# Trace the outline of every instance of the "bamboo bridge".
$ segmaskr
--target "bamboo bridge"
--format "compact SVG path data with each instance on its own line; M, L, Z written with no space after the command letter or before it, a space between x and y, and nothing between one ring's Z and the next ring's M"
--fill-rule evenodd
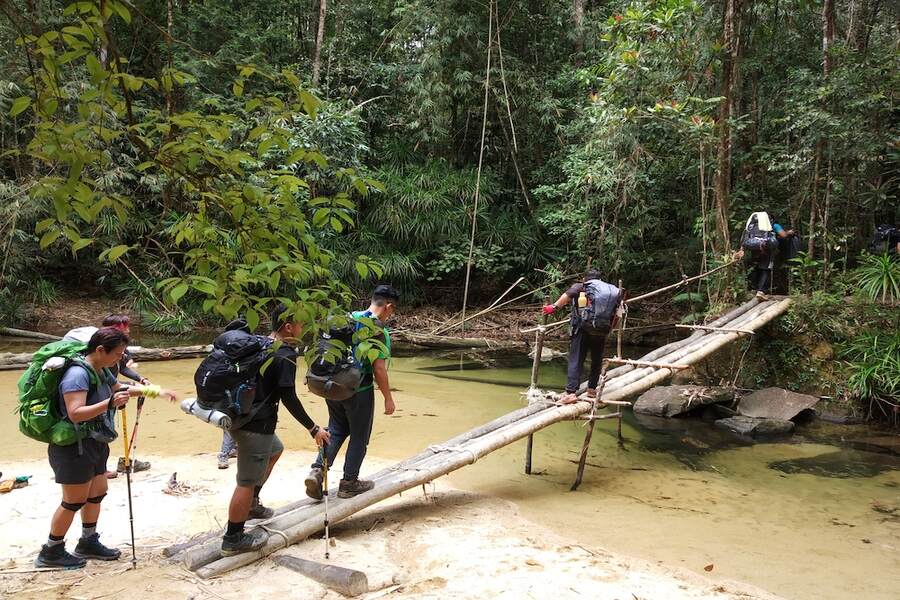
M586 418L590 423L582 452L574 490L580 481L592 429L596 420L616 417L621 425L621 407L631 404L626 400L662 383L677 371L698 363L732 342L753 333L785 312L791 304L791 299L776 297L762 301L753 299L705 325L691 327L692 333L686 338L663 346L635 360L623 360L618 357L606 360L597 400L587 398L582 384L578 401L569 405L556 402L556 394L542 391L536 385L536 366L533 373L526 406L444 442L429 446L417 455L383 470L372 476L375 488L354 498L339 499L333 491L329 497L329 522L335 523L394 495L427 483L470 464L500 448L527 437L529 441L526 451L526 472L530 472L531 436L540 430L560 421ZM257 561L283 548L301 541L323 529L324 505L320 500L304 499L277 510L276 516L253 525L269 533L268 540L260 550L228 557L220 555L221 531L212 531L166 549L164 555L182 561L186 567L202 578L214 577ZM598 414L596 410L613 406L616 412ZM538 328L538 346L545 328ZM536 364L541 351L537 346L534 359ZM607 365L620 365L607 371Z

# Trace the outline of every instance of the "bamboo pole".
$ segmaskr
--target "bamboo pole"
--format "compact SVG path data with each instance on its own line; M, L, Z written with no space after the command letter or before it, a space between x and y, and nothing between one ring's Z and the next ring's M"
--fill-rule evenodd
M58 341L62 337L44 333L5 327L0 327L0 334L13 337L26 338L47 341Z
M541 328L537 330L535 338L534 355L531 374L530 385L531 389L537 388L538 384L538 377L544 338L545 329ZM525 459L525 464L524 468L525 474L531 474L533 446L533 434L529 434L526 444ZM546 325L548 316L546 313L541 316L542 325Z
M667 291L686 285L691 282L707 277L738 262L737 260L733 260L727 263L709 271L689 278L683 278L681 281L630 299L628 303L635 303L660 294Z
M749 334L754 334L755 332L746 329L726 328L697 325L676 324L675 327L678 329L705 330L710 331L716 331L731 332Z
M576 479L569 491L576 491L582 480L585 463L596 421L595 414L597 401L591 403L591 412L587 429L580 455ZM600 385L597 391L597 398L601 399L606 382L606 372L611 360L605 359L602 364L600 379Z

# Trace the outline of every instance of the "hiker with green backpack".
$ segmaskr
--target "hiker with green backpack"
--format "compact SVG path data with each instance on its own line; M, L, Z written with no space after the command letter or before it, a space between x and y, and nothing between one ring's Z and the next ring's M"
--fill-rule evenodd
M35 561L35 567L76 568L84 567L86 559L117 560L122 552L102 545L96 529L101 503L107 492L106 464L109 456L109 443L116 439L115 410L124 406L130 397L145 395L149 397L165 395L174 401L175 393L152 386L125 386L117 382L110 369L121 360L129 340L125 333L111 326L96 330L87 343L65 340L48 344L36 352L29 367L19 380L19 430L29 437L48 444L48 458L56 480L62 487L62 501L52 517L49 536ZM81 514L82 534L72 554L66 551L64 540L77 511Z

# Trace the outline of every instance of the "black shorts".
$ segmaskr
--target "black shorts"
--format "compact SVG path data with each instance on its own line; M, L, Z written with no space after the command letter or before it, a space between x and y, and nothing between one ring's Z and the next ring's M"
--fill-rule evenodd
M81 447L81 454L79 454L79 444L64 446L48 444L48 458L57 483L74 485L87 483L98 475L106 473L107 469L107 461L110 453L108 444L99 442L90 438L82 440Z

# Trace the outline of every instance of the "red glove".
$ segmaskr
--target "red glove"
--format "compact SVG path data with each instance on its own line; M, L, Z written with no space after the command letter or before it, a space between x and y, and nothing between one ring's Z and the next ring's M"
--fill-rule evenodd
M548 304L543 307L542 311L544 315L548 315L552 314L555 310L556 306L552 304Z

